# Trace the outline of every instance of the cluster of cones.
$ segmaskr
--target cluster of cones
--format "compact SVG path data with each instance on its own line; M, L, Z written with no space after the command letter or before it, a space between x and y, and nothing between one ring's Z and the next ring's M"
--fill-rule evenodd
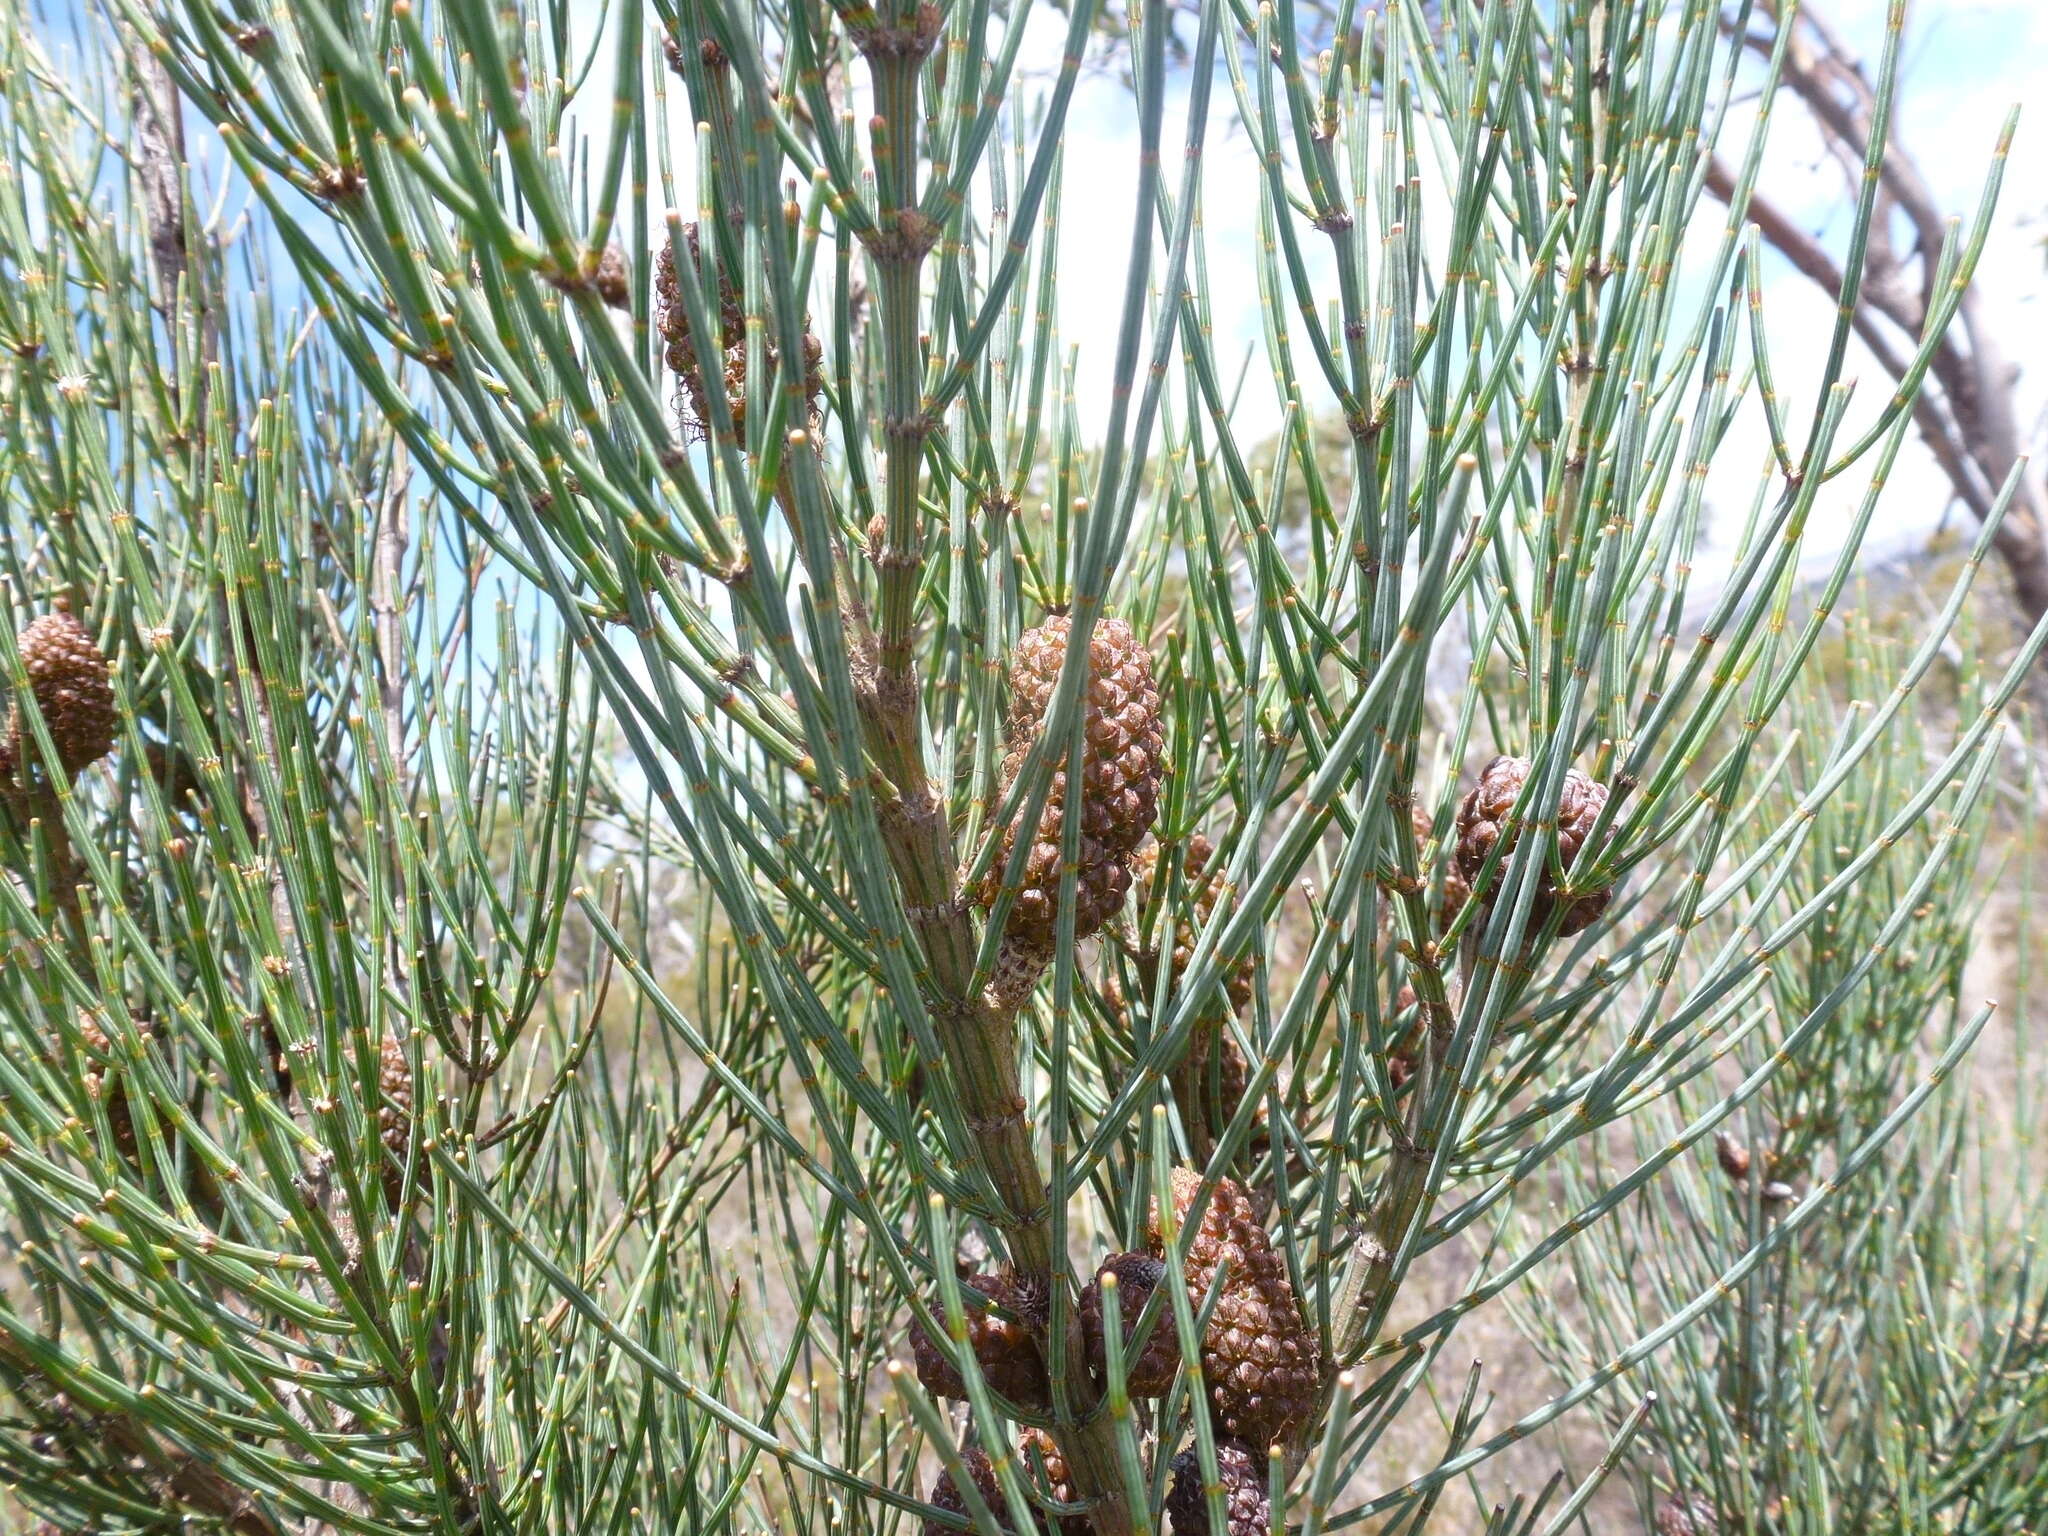
M1198 1345L1200 1385L1215 1436L1234 1536L1265 1531L1267 1446L1284 1443L1311 1421L1321 1396L1323 1367L1317 1342L1302 1316L1285 1266L1240 1184L1223 1178L1205 1193L1200 1173L1179 1167L1170 1173L1175 1232L1191 1229L1181 1273L1197 1316L1215 1293ZM1104 1277L1112 1275L1124 1342L1125 1389L1132 1398L1162 1398L1171 1391L1183 1359L1171 1312L1163 1307L1141 1344L1135 1332L1154 1294L1168 1282L1167 1224L1154 1213L1146 1252L1111 1254L1083 1292L1077 1315L1096 1388L1108 1389ZM968 1276L965 1284L1000 1310L970 1311L965 1342L989 1388L1021 1409L1043 1412L1052 1402L1042 1347L1047 1308L1033 1288L1006 1274ZM1192 1444L1175 1458L1168 1509L1174 1536L1208 1536L1208 1516L1198 1455ZM936 1396L965 1399L967 1386L952 1355L919 1329L911 1341L920 1382ZM1027 1467L1035 1460L1045 1473L1044 1497L1053 1504L1072 1502L1063 1461L1049 1437L1033 1429L1020 1447ZM964 1456L965 1468L993 1512L1004 1508L988 1454L973 1449ZM929 1495L934 1506L958 1513L968 1506L953 1476L943 1473ZM1085 1536L1090 1528L1084 1514L1057 1517L1062 1536ZM929 1521L926 1536L939 1536L947 1527Z
M71 779L112 752L119 723L107 658L78 619L61 607L28 623L15 641L29 680L29 690L49 732L62 772ZM380 1140L395 1161L386 1169L386 1183L394 1198L409 1146L413 1077L405 1051L397 1038L387 1035L380 1046L379 1083L386 1101L376 1110ZM128 1162L137 1160L137 1144L113 1046L103 1028L90 1019L81 1019L82 1079L90 1093L105 1098L117 1148ZM23 768L37 756L18 701L10 707L4 735L0 735L0 803L20 793Z

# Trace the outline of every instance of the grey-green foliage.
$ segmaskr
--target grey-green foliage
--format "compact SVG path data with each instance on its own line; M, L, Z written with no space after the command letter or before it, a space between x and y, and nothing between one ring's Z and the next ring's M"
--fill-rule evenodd
M1797 688L1911 423L1910 398L1853 400L1838 328L1811 394L1774 391L1753 241L1700 211L1707 146L1754 173L1764 131L1722 133L1746 70L1710 4L1347 8L1332 55L1301 59L1291 7L1202 6L1169 134L1165 27L1128 16L1140 155L1134 238L1106 219L1085 274L1056 260L1064 140L1074 69L1023 85L1024 10L904 5L237 4L121 2L85 56L157 60L226 181L186 183L127 121L113 72L57 64L20 9L9 11L1 238L8 592L17 622L64 593L114 656L126 731L113 760L68 785L26 751L7 808L0 1169L13 1274L0 1309L8 1474L29 1506L72 1526L491 1530L907 1530L939 1466L1049 1428L1099 1536L1153 1528L1175 1450L1216 1465L1196 1379L1199 1296L1177 1281L1153 1308L1187 1366L1172 1397L1098 1402L1068 1322L1097 1255L1139 1246L1171 1164L1196 1158L1258 1191L1331 1374L1322 1411L1275 1460L1279 1520L1419 1530L1462 1477L1679 1338L1830 1209L1820 1197L1756 1233L1600 1365L1512 1426L1489 1420L1475 1378L1429 1466L1386 1464L1463 1318L1650 1201L1801 1052L1841 1031L1845 997L1946 903L2032 641L1925 761L1891 773L1820 884L1810 850L1962 611L1982 544L1879 708L1841 718L1816 756ZM1177 880L1166 913L1061 953L1022 1008L990 988L1002 922L960 899L1039 809L1082 725L1072 664L1025 770L1000 794L1001 656L1048 606L1127 617L1152 641L1169 742L1161 841L1210 835L1233 892L1212 914ZM963 1246L1005 1258L1044 1295L1054 1409L1001 1403L964 1357L972 1409L953 1414L889 1365L916 1326L961 1327ZM1264 352L1295 449L1253 470L1216 351L1204 224L1255 219ZM1497 896L1440 927L1443 863L1466 770L1499 749L1536 763ZM700 381L704 435L682 430L648 279L660 243L699 338L729 295L745 335ZM1839 961L1840 990L1780 999L1773 968L1847 893L1881 877L1911 897ZM1242 1107L1199 1126L1164 1086L1242 966L1253 998L1226 1026L1250 1069ZM1309 494L1306 526L1277 537L1319 397L1346 422L1347 495ZM1859 510L1816 611L1788 606L1816 498L1848 486ZM1202 146L1232 112L1263 152L1257 207L1204 205ZM1503 1234L1439 1314L1396 1327L1402 1282L1484 1231ZM1583 857L1558 869L1546 812L1573 763L1612 787ZM1075 362L1051 315L1068 282L1120 282L1123 321ZM1933 1088L1922 1076L1856 1106L1839 1170L1853 1176ZM1536 916L1545 874L1619 892L1600 924L1567 939ZM1948 251L1922 362L1982 251L1997 176ZM1560 1528L1605 1469L1567 1496L1533 1488L1477 1515L1492 1530ZM1726 1094L1698 1096L1716 1055L1778 1018L1787 1048ZM1192 956L1139 997L1128 965L1166 916L1196 924ZM1453 620L1472 640L1471 685L1445 712L1426 696L1431 649ZM1510 1244L1510 1217L1557 1172L1581 1179L1578 1203ZM1685 1092L1690 1116L1617 1166L1592 1154ZM1741 534L1726 576L1692 572L1710 496ZM1049 1497L1030 1462L998 1457L1012 1522ZM1080 419L1074 367L1112 376L1107 419ZM629 323L596 279L615 240L628 268ZM1050 24L1080 53L1101 7L1083 0ZM288 271L308 323L271 312L266 284ZM1744 419L1770 443L1762 467L1729 461ZM1936 1042L1946 1071L1984 1022L1974 1014Z
M1644 1370L1658 1397L1644 1431L1639 1490L1645 1521L1669 1530L1954 1532L2023 1529L2047 1509L2048 1287L2037 1253L2048 1211L2036 1186L2038 1070L2023 1010L1997 1064L1947 1082L1860 1179L1831 1185L1860 1138L1965 1016L1964 968L1986 926L2009 915L1988 906L1994 857L1964 856L1953 882L1920 898L1914 930L1853 986L1831 1031L1785 1063L1716 1147L1679 1162L1661 1194L1596 1229L1572 1250L1573 1307L1516 1306L1518 1320L1570 1380L1698 1289L1792 1210L1825 1196L1828 1212L1744 1279L1732 1298ZM1730 1044L1719 1068L1631 1127L1639 1157L1736 1079L1765 1063L1812 1000L1836 988L1908 895L1880 874L1844 890L1800 942L1775 961L1757 1028ZM1825 811L1780 901L1788 907L1823 887L1867 838L1894 781L1937 750L1927 722L1907 715ZM1890 647L1871 638L1866 620L1849 626L1836 690L1816 682L1797 703L1809 725L1792 760L1796 782L1852 698L1870 699ZM1601 1184L1601 1162L1568 1170L1565 1198L1587 1199ZM2033 898L2023 867L2003 880L2025 933ZM1631 1396L1606 1404L1617 1422L1635 1407Z

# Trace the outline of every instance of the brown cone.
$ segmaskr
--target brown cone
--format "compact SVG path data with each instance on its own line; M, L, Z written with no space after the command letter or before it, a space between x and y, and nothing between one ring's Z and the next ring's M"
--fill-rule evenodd
M1180 1362L1178 1338L1170 1311L1162 1310L1141 1352L1133 1355L1129 1348L1138 1319L1165 1275L1164 1262L1151 1254L1123 1253L1106 1258L1082 1293L1079 1309L1090 1369L1106 1381L1107 1364L1101 1275L1113 1272L1117 1281L1117 1299L1126 1348L1123 1359L1128 1394L1134 1398L1156 1398L1167 1394Z
M61 611L38 617L19 633L17 642L33 695L53 739L63 771L72 776L109 754L115 741L117 718L106 658L81 624L69 614ZM28 726L16 714L13 736L26 737Z
M1171 915L1171 952L1167 958L1175 989L1192 962L1198 936L1232 892L1221 868L1207 870L1215 852L1212 840L1198 833L1189 839L1182 861L1182 910ZM1139 851L1132 860L1133 877L1141 903L1149 903L1156 889L1164 900L1167 878L1159 862L1160 846L1154 842ZM1242 1012L1252 998L1253 964L1247 957L1232 961L1223 971L1224 987L1232 1012Z
M1490 761L1460 805L1455 863L1466 883L1477 881L1492 850L1506 835L1508 852L1481 899L1491 901L1497 892L1505 859L1511 854L1515 833L1507 827L1514 803L1533 766L1525 759L1500 756ZM1607 800L1607 789L1574 768L1568 771L1556 815L1558 862L1569 871ZM1577 933L1596 921L1611 900L1611 887L1575 893L1566 905L1560 931L1567 935ZM1529 922L1536 927L1546 923L1560 894L1545 864Z
M665 343L664 357L681 384L683 417L686 428L701 436L709 431L709 395L703 353L715 352L736 433L745 434L747 383L746 315L731 279L721 274L717 298L719 332L715 347L707 348L692 332L676 272L674 248L665 240L655 252L653 285L655 324ZM803 383L808 416L815 416L823 383L821 342L806 328L803 341ZM683 227L683 244L694 264L699 261L699 227L693 223ZM762 349L766 366L774 370L781 355L771 336Z
M1716 1536L1720 1528L1712 1502L1702 1493L1695 1491L1681 1491L1669 1495L1658 1504L1655 1516L1657 1536Z
M1215 1422L1222 1433L1256 1446L1279 1442L1313 1415L1322 1379L1317 1342L1303 1322L1283 1260L1275 1253L1243 1187L1233 1179L1221 1179L1202 1212L1192 1211L1202 1180L1193 1169L1175 1168L1171 1175L1174 1205L1181 1223L1198 1222L1186 1264L1187 1285L1198 1304L1207 1295L1219 1266L1228 1260L1228 1271L1202 1343L1202 1364Z
M1717 1131L1715 1135L1717 1159L1721 1168L1730 1180L1738 1184L1744 1183L1748 1178L1752 1163L1752 1157L1748 1148L1725 1131Z
M1007 1506L995 1477L992 1465L986 1453L978 1449L968 1449L961 1454L964 1466L975 1487L1007 1533L1013 1529L1007 1518ZM934 1506L952 1514L969 1515L969 1505L950 1473L941 1470L927 1499ZM960 1536L957 1528L928 1519L922 1525L923 1536Z
M969 1305L966 1310L967 1338L990 1390L1022 1407L1043 1408L1050 1405L1049 1381L1036 1343L1027 1327ZM936 1397L966 1399L966 1383L948 1355L922 1327L914 1327L910 1342L919 1381ZM1028 1301L1009 1278L994 1273L966 1276L963 1284L1006 1310L1019 1313L1028 1309Z
M603 302L610 307L621 310L630 309L631 303L628 267L623 250L615 241L604 248L593 276L594 285Z
M1419 1064L1425 1029L1423 1019L1419 1016L1396 1037L1388 1055L1388 1070L1392 1086L1398 1089L1412 1077ZM1397 1016L1417 1007L1418 999L1412 987L1404 983L1396 996L1395 1011Z
M1470 896L1470 888L1454 856L1444 860L1442 891L1441 921L1446 923L1455 918ZM1425 848L1434 833L1433 815L1419 803L1411 802L1411 822L1419 848ZM1425 868L1423 876L1430 879L1434 872ZM1438 849L1437 858L1442 859L1446 850Z
M1267 1536L1269 1525L1268 1477L1265 1458L1240 1441L1220 1440L1216 1447L1219 1477L1224 1493L1227 1536ZM1173 1480L1165 1505L1170 1536L1213 1536L1198 1449L1191 1445L1173 1458Z
M1075 938L1091 936L1121 907L1130 883L1129 858L1155 819L1164 761L1158 699L1149 654L1125 621L1106 618L1096 624L1090 638L1081 771L1081 851L1076 877ZM1061 847L1068 788L1066 765L1057 766L1032 839L1020 891L1009 912L1005 937L1045 953L1055 948L1062 866ZM1038 736L1054 692L1070 629L1068 618L1056 615L1021 638L1011 661L1011 700L1002 784L1006 796ZM984 907L994 904L1017 833L1006 828L1003 851L976 895Z
M376 1113L380 1141L390 1155L383 1171L384 1188L394 1205L402 1195L405 1162L409 1154L414 1093L414 1080L405 1046L394 1036L387 1034L380 1045L380 1090L392 1102L380 1103ZM416 1177L424 1180L426 1172L423 1162Z
M90 1096L103 1102L115 1149L124 1161L132 1165L139 1165L139 1141L110 1038L98 1022L89 1016L79 1015L78 1028L86 1059L80 1080ZM62 1045L53 1038L52 1051L61 1059Z
M1078 1502L1072 1486L1066 1461L1049 1434L1039 1428L1027 1428L1020 1441L1020 1459L1027 1470L1027 1484L1034 1481L1032 1462L1034 1454L1043 1465L1044 1481L1040 1490L1060 1504ZM1054 1524L1062 1536L1093 1536L1094 1525L1084 1514L1064 1515L1049 1523L1042 1514L1040 1520L1041 1528Z

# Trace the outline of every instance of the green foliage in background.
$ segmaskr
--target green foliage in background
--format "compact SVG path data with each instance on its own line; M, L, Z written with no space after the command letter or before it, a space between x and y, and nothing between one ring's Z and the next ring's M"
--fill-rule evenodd
M1291 5L1202 4L1172 70L1164 15L1123 14L1139 150L1130 208L1064 202L1068 110L1102 8L842 3L121 0L69 43L8 0L0 125L0 570L15 763L0 813L1 1461L23 1507L69 1531L988 1531L1064 1515L1105 1536L1156 1530L1181 1451L1223 1515L1201 1343L1212 1299L1174 1263L1139 1326L1173 1333L1182 1367L1165 1397L1133 1399L1117 1347L1091 1371L1074 1316L1101 1256L1142 1249L1173 1168L1237 1179L1256 1199L1326 1370L1313 1414L1270 1454L1270 1520L1304 1533L1449 1522L1496 1454L1618 1390L1609 1455L1584 1478L1474 1498L1487 1531L1563 1531L1651 1419L1639 1366L1710 1359L1700 1326L1747 1330L1745 1413L1791 1414L1797 1355L1760 1345L1759 1297L1879 1166L1987 1022L1945 991L2009 704L2045 638L1965 684L1957 725L1902 756L1896 732L1967 603L1994 515L1922 641L1886 667L1863 711L1830 711L1804 681L1912 422L1911 395L1857 397L1840 324L1810 390L1776 390L1754 236L1701 202L1711 146L1754 179L1769 123L1729 127L1759 6L1583 0L1340 10L1332 51L1303 58ZM1081 777L1086 638L1124 619L1150 647L1168 763L1154 830L1165 870L1205 835L1226 895L1171 875L1092 940L1073 934L1081 817L1066 818L1063 920L1043 974L1004 973L1004 922L1056 772ZM1504 1424L1475 1369L1440 1421L1436 1393L1467 1317L1573 1274L1642 1293L1545 1403ZM999 1399L964 1348L965 1406L933 1400L908 1368L913 1331L965 1333L964 1258L1024 1284L1051 1406ZM74 777L56 759L14 632L63 601L108 655L121 729L111 757ZM1785 1211L1714 1205L1711 1147L1804 1106L1827 1150ZM1496 752L1533 765L1482 901L1446 900L1461 794ZM1212 339L1219 305L1258 304L1285 451L1255 456ZM1051 611L1076 635L1046 720L1004 772L1005 657ZM1914 381L1984 249L2004 148L1991 145L1983 206L1952 230ZM1247 1069L1228 1112L1173 1087L1194 1040L1220 1027ZM1205 200L1204 150L1233 121L1260 152L1258 201ZM1864 1025L1883 990L1950 1010L1874 1073ZM1062 336L1057 295L1077 281L1117 286L1114 336ZM1255 228L1257 293L1211 286L1206 230ZM1820 498L1854 511L1812 602L1793 604ZM1553 811L1574 768L1608 791L1567 869ZM929 1502L976 1448L994 1455L999 1507ZM673 331L711 338L729 307L738 336L678 378ZM1558 888L1613 896L1591 927L1566 935ZM1058 1499L1017 1427L1042 1428L1069 1472ZM1345 473L1324 479L1311 420L1341 420ZM1419 1317L1403 1285L1448 1272L1455 1300ZM1689 1487L1715 1442L1665 1422ZM1396 1433L1436 1424L1425 1466L1391 1466ZM1076 404L1083 369L1113 381L1101 420ZM1672 1235L1711 1212L1716 1244L1680 1252ZM1186 963L1144 965L1177 921ZM2009 1420L2024 1387L1983 1376Z
M1845 890L1774 969L1758 1028L1731 1042L1718 1071L1635 1123L1626 1155L1643 1156L1737 1075L1763 1064L1816 996L1849 987L1835 1028L1788 1063L1720 1136L1715 1152L1680 1163L1659 1195L1588 1234L1571 1252L1574 1306L1516 1306L1517 1319L1570 1380L1711 1277L1793 1210L1824 1197L1830 1210L1745 1279L1735 1295L1644 1370L1658 1397L1645 1428L1640 1492L1645 1526L1677 1536L1718 1531L1982 1531L2027 1529L2048 1507L2048 1282L2038 1256L2048 1210L2029 1170L2039 1168L2039 1065L2024 1026L1990 1047L1997 1059L1944 1085L1859 1180L1834 1182L1863 1127L1883 1113L1965 1016L1964 968L1990 923L2031 918L2035 898L2024 866L1994 883L1966 873L1994 862L1983 855L1961 860L1962 878L1917 897L1880 873ZM1887 751L1863 762L1819 822L1780 900L1790 906L1822 890L1869 837L1897 778L1940 751L1926 709L1895 722ZM1867 615L1849 623L1837 678L1809 678L1796 707L1807 719L1789 780L1806 778L1841 719L1869 706L1898 648ZM1853 965L1903 906L1914 915L1910 935L1861 976ZM1567 1199L1587 1199L1605 1179L1601 1162L1570 1170ZM1789 809L1790 792L1774 785L1763 820ZM1974 664L1963 652L1962 697L1975 689ZM2029 820L2013 859L2038 844ZM2033 783L2019 783L2022 806L2036 803ZM1614 1399L1608 1416L1624 1417L1634 1403ZM1992 909L1997 886L2011 906Z

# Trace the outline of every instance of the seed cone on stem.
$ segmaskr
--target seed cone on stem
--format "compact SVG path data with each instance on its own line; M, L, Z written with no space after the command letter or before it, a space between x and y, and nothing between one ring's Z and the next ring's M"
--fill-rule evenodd
M1460 869L1454 849L1452 856L1444 861L1441 907L1437 915L1439 923L1447 923L1456 917L1470 897L1470 886ZM1411 802L1411 823L1418 846L1426 847L1434 832L1434 821L1430 812L1420 804ZM1425 878L1432 872L1424 870ZM1437 856L1442 857L1443 849Z
M630 275L624 252L616 241L606 245L595 268L593 282L602 301L611 308L625 310L631 308Z
M1657 1505L1655 1520L1657 1536L1716 1536L1720 1528L1712 1502L1702 1493L1695 1491L1680 1491L1668 1496Z
M38 617L19 633L17 643L33 696L55 744L63 771L72 777L110 753L116 738L117 716L106 658L85 628L70 614L61 610ZM5 767L10 775L18 759L34 757L22 744L30 729L16 708L9 726Z
M1013 1530L1006 1516L1007 1506L986 1453L977 1448L964 1451L961 1456L965 1469L974 1486L1007 1533ZM938 1509L964 1516L969 1514L970 1506L950 1472L941 1471L931 1489L927 1501ZM922 1525L923 1536L958 1536L957 1528L928 1518Z
M663 339L665 362L681 383L680 405L685 429L700 437L708 434L712 419L706 366L716 366L724 378L724 391L736 433L745 433L748 381L745 311L731 279L721 275L716 296L717 336L700 338L693 332L676 270L674 246L664 240L655 251L653 283L655 324ZM821 341L807 327L803 336L802 378L807 420L785 424L803 427L815 414L823 382ZM699 227L693 222L683 227L683 243L694 265L700 257ZM762 357L771 372L779 365L780 351L772 337L763 342Z
M1509 826L1514 804L1533 768L1528 759L1497 755L1481 772L1478 781L1461 802L1457 823L1456 868L1468 885L1479 880L1492 850L1506 839L1502 862L1479 899L1491 903L1498 894L1506 857L1511 853L1521 828ZM1558 862L1569 872L1607 801L1608 790L1579 771L1569 769L1555 813ZM1546 860L1529 920L1532 928L1546 924L1556 904L1565 906L1560 932L1568 936L1589 927L1604 912L1612 896L1611 887L1563 893L1553 879ZM1536 820L1547 819L1534 810L1525 814Z
M1095 934L1122 905L1130 884L1130 858L1155 819L1164 760L1158 698L1149 653L1126 621L1110 618L1096 623L1089 642L1078 809L1082 820L1080 857L1076 875L1074 929L1077 940ZM1069 787L1068 764L1058 760L1036 828L1032 830L1021 889L1009 911L1004 931L1005 946L1042 961L1055 949L1062 867L1061 846ZM1022 636L1012 658L1002 793L1007 796L1039 736L1051 705L1068 642L1070 620L1058 614ZM1002 851L976 893L982 906L993 906L1020 828L1005 828ZM1062 743L1047 744L1057 756Z
M1169 945L1162 944L1163 956L1176 989L1193 961L1197 940L1220 907L1224 907L1233 892L1221 868L1208 868L1215 854L1214 844L1205 835L1197 834L1189 839L1182 859L1183 889L1188 895L1187 907L1173 916ZM1133 876L1140 904L1149 904L1155 891L1163 892L1168 881L1156 842L1138 851L1133 860ZM1252 999L1253 963L1246 957L1230 961L1223 969L1223 991L1231 1013L1242 1012Z
M1027 1325L970 1306L966 1308L967 1341L990 1389L1018 1405L1037 1409L1050 1406L1049 1378L1037 1345ZM922 1327L912 1329L912 1355L920 1383L935 1396L959 1400L967 1398L966 1382L950 1357ZM1025 1310L1026 1302L1014 1281L1003 1275L979 1274L966 1277L961 1283L1012 1313Z
M1114 1274L1125 1347L1123 1359L1128 1394L1134 1398L1155 1398L1167 1394L1180 1363L1178 1339L1169 1314L1161 1313L1142 1350L1133 1355L1130 1350L1139 1317L1165 1276L1164 1261L1152 1254L1120 1253L1105 1258L1082 1293L1079 1310L1091 1370L1106 1381L1107 1362L1102 1275Z
M1266 1458L1242 1442L1225 1439L1216 1445L1219 1478L1224 1494L1227 1536L1267 1536L1270 1514ZM1198 1449L1191 1445L1173 1458L1173 1479L1165 1504L1170 1536L1211 1536L1210 1518Z
M1019 1445L1020 1457L1028 1469L1035 1454L1045 1474L1043 1491L1060 1504L1075 1502L1076 1496L1071 1484L1067 1462L1050 1435L1041 1429L1031 1428L1025 1430ZM1063 1515L1051 1521L1041 1514L1040 1529L1055 1529L1063 1536L1093 1536L1093 1523L1084 1515Z
M415 1078L404 1046L394 1035L386 1034L380 1044L379 1085L382 1095L391 1102L379 1103L376 1115L380 1142L390 1155L382 1174L386 1193L394 1205L400 1200L403 1184L403 1168L410 1150Z
M1303 1321L1283 1259L1275 1252L1243 1186L1228 1177L1218 1181L1205 1206L1195 1209L1203 1178L1193 1169L1175 1168L1171 1175L1173 1203L1181 1225L1193 1222L1197 1229L1186 1258L1185 1275L1191 1296L1199 1306L1213 1284L1218 1268L1227 1264L1223 1287L1202 1341L1201 1361L1213 1418L1221 1434L1258 1446L1282 1441L1314 1416L1323 1374L1316 1340ZM1153 1241L1164 1244L1155 1219Z

